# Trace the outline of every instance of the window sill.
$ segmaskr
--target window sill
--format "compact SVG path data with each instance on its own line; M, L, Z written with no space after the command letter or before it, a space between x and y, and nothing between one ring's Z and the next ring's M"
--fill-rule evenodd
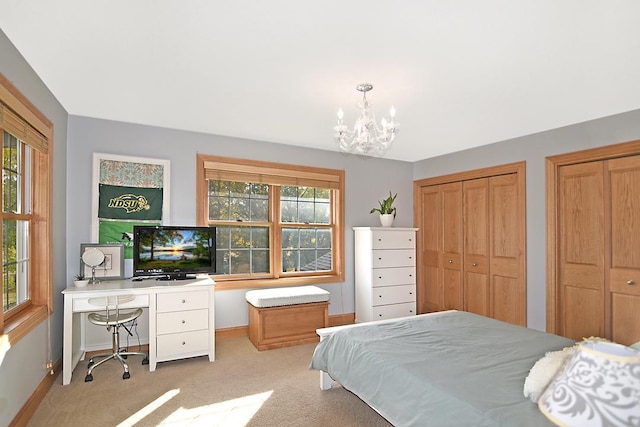
M274 278L262 279L245 279L233 280L212 276L210 277L216 282L215 291L246 289L255 289L275 287L297 286L318 284L344 282L342 275L323 275L321 276L303 276L282 278L272 279Z
M4 334L8 336L9 345L14 345L21 339L34 329L43 321L48 317L48 310L46 305L39 305L37 306L32 306L24 310L9 321L10 322L5 323Z

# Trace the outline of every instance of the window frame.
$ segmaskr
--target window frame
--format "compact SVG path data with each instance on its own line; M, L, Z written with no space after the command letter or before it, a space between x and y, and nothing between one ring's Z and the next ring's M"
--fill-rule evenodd
M267 182L273 185L273 193L269 197L269 221L252 223L246 226L268 226L270 235L270 260L271 272L265 275L247 276L234 275L233 277L215 276L216 290L254 288L262 288L274 286L294 286L308 284L344 282L344 171L340 170L218 156L198 153L196 157L196 196L197 224L206 226L225 225L237 225L237 222L209 221L208 182L214 171L221 174L219 180L233 180L227 177L236 177L235 181L248 182ZM301 227L317 228L318 224L280 223L280 185L331 188L331 213L332 223L329 227L332 231L332 270L319 272L282 272L282 228Z
M22 143L32 147L31 182L31 213L29 217L29 236L28 289L29 297L27 302L8 311L0 310L0 334L8 336L9 345L14 345L53 313L52 229L51 225L53 176L53 124L0 72L0 131L4 130L17 137ZM0 212L1 220L22 218L23 214L5 213L3 208ZM12 124L23 125L19 130L12 128ZM0 295L0 302L4 308L3 295ZM1 265L0 274L4 274ZM0 238L3 232L0 228ZM3 184L0 180L0 189Z

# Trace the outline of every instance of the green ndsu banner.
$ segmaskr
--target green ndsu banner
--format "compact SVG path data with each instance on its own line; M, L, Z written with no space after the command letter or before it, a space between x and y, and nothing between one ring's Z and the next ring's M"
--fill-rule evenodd
M147 220L162 220L163 188L130 187L99 184L99 206L98 217L106 219Z

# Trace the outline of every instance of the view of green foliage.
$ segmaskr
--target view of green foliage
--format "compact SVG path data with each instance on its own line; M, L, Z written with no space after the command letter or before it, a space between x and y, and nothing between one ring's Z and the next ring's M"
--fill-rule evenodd
M19 197L20 183L20 143L17 138L3 131L3 150L2 155L3 172L2 179L2 196L3 212L20 213L20 201ZM17 237L18 223L23 221L10 220L4 219L3 224L3 261L2 274L3 308L4 312L18 305L17 296L17 265L18 261L17 250Z
M269 227L250 223L269 223L269 185L256 183L209 180L209 219L213 221L234 221L238 226L216 225L216 261L218 274L231 274L266 273L270 272ZM283 271L326 270L326 266L319 265L318 259L331 253L331 229L322 227L296 227L295 224L308 224L329 225L331 220L330 189L290 186L281 186L280 191L280 222L292 225L283 229L282 242L283 254Z

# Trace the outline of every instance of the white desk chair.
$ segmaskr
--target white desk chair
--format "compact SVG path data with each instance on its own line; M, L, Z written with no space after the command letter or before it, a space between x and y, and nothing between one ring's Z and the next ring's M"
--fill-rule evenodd
M144 365L149 363L147 354L143 352L130 352L120 347L119 329L122 325L129 335L133 335L131 332L124 324L138 318L143 312L142 308L128 309L119 309L122 304L132 301L135 297L131 295L117 295L115 296L101 297L88 299L90 304L103 307L103 311L90 313L87 318L91 323L101 326L106 326L108 330L112 330L112 352L93 356L89 361L87 374L85 378L85 382L89 382L93 380L92 371L98 366L110 359L116 359L120 361L124 368L123 379L130 379L129 367L125 360L128 355L139 355L144 357L142 364ZM103 357L105 358L94 364L94 359Z

